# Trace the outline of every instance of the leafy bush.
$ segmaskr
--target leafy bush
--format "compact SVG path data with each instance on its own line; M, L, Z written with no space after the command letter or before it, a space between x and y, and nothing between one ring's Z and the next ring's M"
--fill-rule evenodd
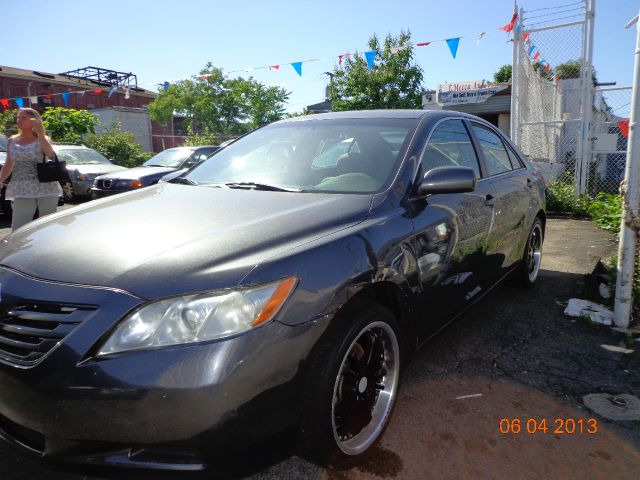
M7 110L0 113L0 133L5 135L8 137L13 135L17 133L16 118L17 110Z
M580 195L576 197L574 185L560 181L550 183L547 189L547 210L552 211L566 213L571 213L582 216L590 216L588 210L591 200L587 195Z
M594 200L591 201L587 209L589 215L598 226L607 230L618 232L620 228L620 223L622 207L622 196L615 194L603 193L599 193Z
M134 134L123 130L119 122L113 121L107 128L104 133L88 135L83 142L85 145L98 151L108 158L112 159L117 164L126 167L132 167L139 166L154 155L152 152L144 152L139 144L136 143Z
M185 146L217 145L219 145L229 139L234 137L227 135L212 134L207 127L204 129L204 133L193 132L193 129L189 128L188 131L188 135L184 143Z

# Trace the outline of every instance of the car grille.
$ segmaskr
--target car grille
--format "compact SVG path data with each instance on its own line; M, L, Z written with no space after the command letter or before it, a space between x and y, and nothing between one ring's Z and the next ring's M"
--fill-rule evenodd
M26 302L17 305L4 312L0 320L0 357L16 365L25 366L31 366L36 364L78 326L86 317L87 313L97 308L93 306L56 304L40 302Z

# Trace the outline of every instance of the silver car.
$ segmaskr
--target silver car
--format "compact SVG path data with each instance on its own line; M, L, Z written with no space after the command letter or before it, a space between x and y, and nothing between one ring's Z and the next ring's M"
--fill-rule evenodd
M59 159L66 162L67 168L69 174L70 182L63 182L62 186L64 201L69 201L78 196L90 196L90 189L95 178L100 175L127 169L114 164L108 159L100 153L83 145L65 144L54 144L54 149Z

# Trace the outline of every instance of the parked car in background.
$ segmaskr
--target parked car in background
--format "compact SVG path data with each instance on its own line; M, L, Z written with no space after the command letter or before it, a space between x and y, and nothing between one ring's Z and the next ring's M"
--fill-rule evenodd
M383 110L311 115L274 123L246 135L174 180L77 208L31 223L5 238L0 246L0 437L42 457L116 466L195 470L216 464L233 453L255 452L255 444L279 433L296 440L301 454L318 462L352 463L362 457L381 437L397 400L402 368L414 351L508 276L528 288L538 279L546 218L544 188L539 176L498 128L477 117L453 111Z
M65 161L70 181L61 183L64 201L70 201L77 196L89 197L91 187L95 178L102 174L114 172L120 172L127 169L124 167L116 165L99 152L95 150L82 145L58 143L54 143L53 147L60 161Z
M91 195L94 199L146 187L157 183L163 176L181 170L177 175L199 163L218 150L219 146L207 146L191 146L166 149L152 157L140 167L129 169L125 172L117 172L96 177L91 190Z

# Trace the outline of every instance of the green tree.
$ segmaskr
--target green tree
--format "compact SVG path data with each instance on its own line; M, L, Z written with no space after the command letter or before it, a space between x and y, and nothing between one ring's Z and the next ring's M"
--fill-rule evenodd
M208 63L195 79L183 80L170 85L167 90L161 89L157 97L149 106L151 118L155 121L162 122L170 121L174 113L185 116L185 126L195 133L203 134L207 133L219 135L237 135L279 119L284 115L284 105L290 94L281 87L267 87L253 78L245 79L241 77L229 79L224 76L222 70Z
M570 61L562 64L557 65L555 69L555 73L557 74L559 79L564 79L579 78L581 73L582 63L578 60L574 61Z
M153 152L144 152L141 146L136 142L134 134L123 130L119 121L113 120L107 127L103 133L88 135L84 140L85 145L96 150L119 165L127 167L132 167L139 166L152 156Z
M49 107L43 112L42 116L45 129L53 141L58 142L70 142L79 143L85 134L95 133L95 128L99 123L99 119L94 115L85 110L79 110L60 107Z
M0 133L9 136L14 135L17 131L16 120L17 110L7 110L0 113Z
M512 76L512 65L506 64L499 68L499 70L494 73L494 81L497 83L506 83L511 82Z
M370 50L378 52L371 70L362 54L357 54L343 58L343 66L337 66L332 73L329 91L333 111L380 109L421 108L423 71L415 62L410 32L402 32L396 37L389 35L381 43L375 34L369 39L368 46Z

